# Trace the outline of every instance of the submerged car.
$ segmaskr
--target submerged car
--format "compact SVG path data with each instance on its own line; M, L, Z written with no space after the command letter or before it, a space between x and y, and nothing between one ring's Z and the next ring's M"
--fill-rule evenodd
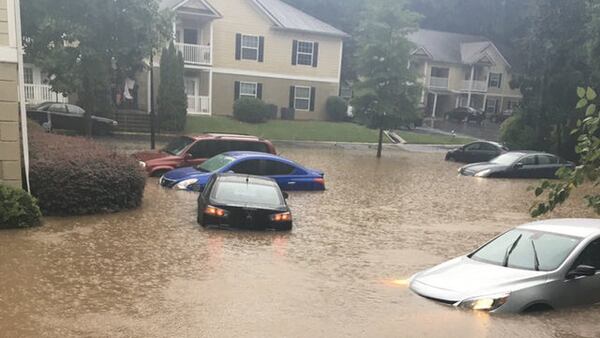
M182 168L171 171L161 177L160 182L162 186L181 190L202 191L212 176L218 173L232 173L259 176L267 176L275 180L282 190L291 191L320 191L325 189L324 172L306 168L292 161L276 155L254 152L228 152L212 158L200 165L194 167Z
M150 176L160 177L167 172L176 168L187 167L201 164L207 160L219 154L231 151L252 151L276 154L275 148L271 142L254 136L234 134L210 133L192 137L188 136L179 137L173 140L164 148L158 151L152 151L140 152L133 155Z
M558 170L564 167L575 168L574 163L562 159L557 156L548 153L527 151L515 151L503 154L495 158L488 162L477 163L464 166L459 169L459 174L467 176L498 178L541 178L554 179Z
M499 236L472 253L449 261L415 275L409 281L410 289L420 296L442 303L465 309L486 311L496 313L516 313L561 308L600 302L600 219L557 219L536 222L522 225Z
M287 194L283 193L276 182L271 178L234 174L219 174L213 176L205 189L198 199L198 223L203 227L211 226L256 229L270 229L288 231L292 229L292 215L286 202Z
M445 158L447 161L451 160L466 163L473 163L489 161L510 150L506 147L496 142L481 141L477 141L452 150L448 151Z
M27 117L44 127L47 131L51 131L55 129L68 130L84 133L86 132L86 123L85 110L80 107L75 105L56 102L45 102L32 109L27 109ZM91 115L91 129L93 134L109 134L113 132L118 123L117 121L99 116Z

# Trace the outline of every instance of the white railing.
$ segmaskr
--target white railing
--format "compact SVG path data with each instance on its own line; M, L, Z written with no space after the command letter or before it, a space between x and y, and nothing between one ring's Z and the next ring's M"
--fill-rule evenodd
M429 86L432 88L438 88L447 89L449 84L449 79L447 78L433 77L433 75L430 79Z
M188 113L193 114L210 114L210 98L207 96L188 96Z
M462 90L465 91L486 92L487 92L488 86L486 81L480 81L474 80L473 82L472 80L473 84L471 88L471 81L469 80L464 80L463 82L463 86Z
M48 85L38 84L25 84L25 104L38 104L49 101L54 102L68 102L68 98L64 97L62 94L58 94L52 91L52 87Z
M211 50L210 46L190 44L179 43L175 43L176 48L182 53L185 63L205 65L211 65Z

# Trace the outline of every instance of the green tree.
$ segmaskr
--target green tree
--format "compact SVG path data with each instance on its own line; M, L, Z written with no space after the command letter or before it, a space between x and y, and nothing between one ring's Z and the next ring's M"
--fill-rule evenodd
M532 208L531 212L532 216L537 217L547 213L553 210L558 206L564 203L570 196L573 190L585 184L590 184L596 187L600 186L600 111L597 105L597 94L593 89L589 88L585 89L580 87L577 91L579 99L576 107L585 111L585 117L577 122L577 128L571 132L577 136L577 142L576 151L581 157L581 164L574 169L561 169L558 174L561 180L560 182L554 182L546 181L534 190L537 198L547 192L548 196L547 201L538 204ZM596 213L600 214L600 194L596 188L594 194L585 196L589 207L594 209Z
M413 120L417 115L417 105L421 89L416 84L416 73L408 66L410 52L414 46L407 38L407 34L416 29L419 16L405 9L406 1L394 0L375 0L368 3L368 7L359 25L357 37L357 50L355 58L356 69L359 79L355 85L355 98L353 102L356 116L370 126L380 130L379 144L377 156L381 157L383 129L391 129Z
M161 129L172 131L182 131L185 127L187 111L187 97L185 92L184 73L184 62L182 54L177 50L172 41L168 48L164 48L161 55L160 66L160 82L158 92L157 105L158 117Z
M48 75L54 91L67 94L76 94L80 104L86 111L98 114L109 114L112 110L111 97L117 87L123 83L126 77L131 77L144 67L144 60L150 55L150 51L158 46L171 34L170 13L159 11L158 0L22 0L23 24L23 41L28 61L36 64Z

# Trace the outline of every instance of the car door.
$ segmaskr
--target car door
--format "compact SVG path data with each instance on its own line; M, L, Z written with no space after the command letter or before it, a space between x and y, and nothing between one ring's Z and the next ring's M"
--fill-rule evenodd
M75 130L83 132L87 131L86 130L86 124L87 122L85 118L85 111L81 108L77 106L69 104L65 105L67 113L65 121L66 121L66 127L63 129ZM94 127L94 123L92 120L92 130Z
M591 304L600 302L600 272L597 271L594 276L573 278L564 277L564 282L562 282L562 287L561 294L565 296L561 298L564 306L569 306L585 304ZM574 270L577 266L582 265L592 266L598 269L600 268L600 239L596 239L589 244L582 252L568 271Z
M187 151L184 155L184 162L181 166L191 166L198 165L204 163L208 159L213 157L221 153L223 149L219 146L219 142L214 140L200 140L193 144Z
M487 162L500 155L500 149L493 145L488 143L481 143L480 147L481 155L481 161Z
M550 178L548 179L556 178L556 173L561 166L559 158L553 155L545 154L537 155L537 159L539 170L538 168L540 178Z
M463 158L462 160L468 163L482 162L484 161L483 159L481 147L482 143L478 142L465 146L464 150L462 154Z
M241 160L230 167L229 170L237 174L262 176L264 171L262 161L258 159L248 159L246 160Z
M510 177L523 178L535 178L539 173L539 168L537 164L536 155L526 155L521 158L512 168Z
M295 167L283 162L274 160L264 160L264 175L268 176L276 181L282 190L297 190L302 189L303 182L300 175L295 175L296 168Z
M52 126L53 129L72 129L68 127L73 124L70 120L69 117L66 106L65 104L61 104L55 103L57 104L51 104L48 110L50 114Z

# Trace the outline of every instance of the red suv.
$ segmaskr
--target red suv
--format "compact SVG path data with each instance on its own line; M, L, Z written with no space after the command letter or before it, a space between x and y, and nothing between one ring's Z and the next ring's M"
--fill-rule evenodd
M271 142L254 136L250 136L233 134L220 134L212 133L193 137L189 136L178 137L172 141L162 150L149 152L141 152L133 155L145 169L150 176L160 176L167 172L176 168L196 165L201 164L208 159L222 153L232 151L252 151L276 154L275 148Z

